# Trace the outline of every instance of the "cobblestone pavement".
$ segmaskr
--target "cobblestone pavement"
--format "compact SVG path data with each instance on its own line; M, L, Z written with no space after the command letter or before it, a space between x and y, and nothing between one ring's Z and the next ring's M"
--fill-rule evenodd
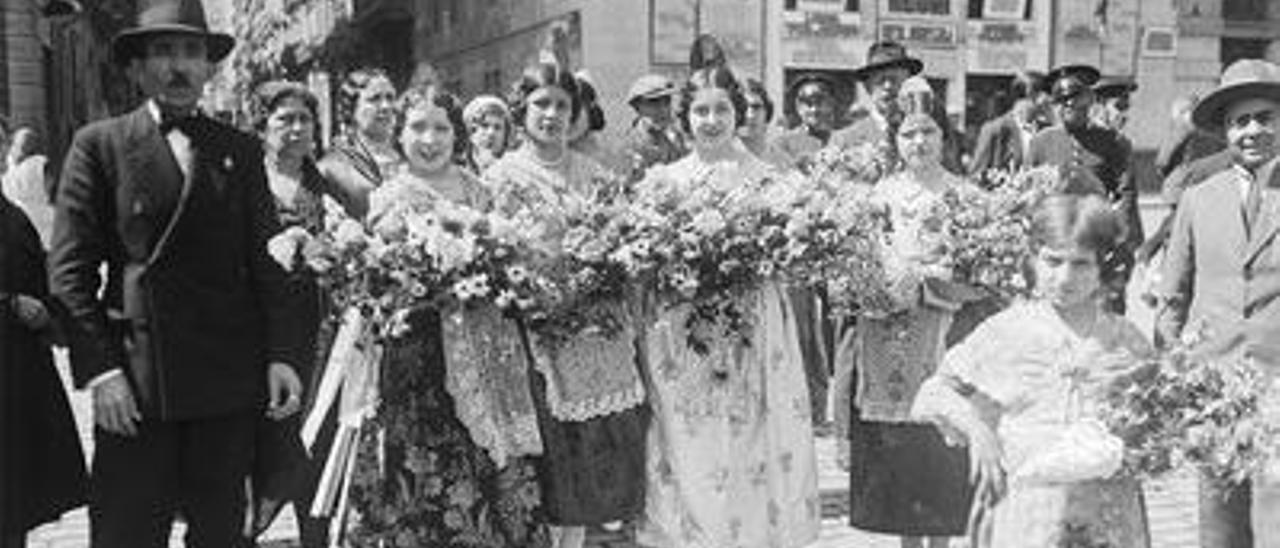
M1197 548L1196 536L1198 522L1194 480L1184 472L1145 486L1151 537L1154 548ZM893 537L866 533L847 527L844 517L848 476L835 465L833 438L825 437L818 440L820 487L823 493L824 522L820 539L806 548L897 548L898 544ZM28 548L79 548L87 546L87 516L83 509L68 513L60 520L37 529L28 537ZM267 545L273 548L293 547L297 529L290 511L286 510L264 537ZM92 451L90 408L87 396L79 392L71 392L70 397L87 453ZM593 531L589 536L588 548L637 548L626 528L619 532ZM1137 292L1130 290L1129 317L1145 329L1151 325L1151 311L1136 299ZM1144 224L1152 229L1163 213L1149 205L1144 207ZM181 547L182 526L177 525L173 535L170 547ZM65 381L69 383L64 355L59 354L59 362Z

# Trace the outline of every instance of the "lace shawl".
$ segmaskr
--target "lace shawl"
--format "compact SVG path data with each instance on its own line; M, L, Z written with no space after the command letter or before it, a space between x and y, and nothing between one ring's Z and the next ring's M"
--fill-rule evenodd
M475 308L446 313L442 324L446 369L446 388L455 401L455 414L470 433L473 441L487 451L499 467L516 456L541 454L542 449L535 409L530 391L528 361L515 324L501 315L496 309ZM431 208L433 204L449 199L412 174L405 172L373 191L369 220L376 230L396 230L406 214ZM491 206L490 194L475 177L465 171L457 170L462 183L459 204L483 211Z
M578 422L619 412L642 404L645 400L645 390L636 366L634 315L620 303L615 309L625 327L622 332L609 337L585 332L566 343L552 346L532 332L530 339L535 367L546 379L546 398L552 415L561 420ZM518 151L506 155L487 170L484 176L501 209L510 215L536 215L563 212L591 199L595 193L607 190L593 187L599 177L606 173L604 168L586 156L569 150L563 164L554 168L539 164ZM546 231L547 239L555 240L560 238L561 230ZM547 247L551 249L559 248L557 241L551 241Z
M442 325L447 373L445 386L454 399L456 416L467 427L473 441L488 452L499 468L515 457L541 454L542 448L534 405L529 389L527 357L515 322L503 317L497 309L485 307L456 311L445 316Z
M938 241L932 239L925 219L929 210L939 197L905 174L898 174L885 180L877 187L873 198L889 207L893 230L888 236L886 263L897 266L897 274L909 287L906 310L885 318L861 318L855 345L858 371L855 401L863 421L910 422L910 408L923 382L937 369L945 349L945 336L950 325L954 307L937 299L924 279L946 275L936 259ZM959 184L949 175L945 181L949 186Z

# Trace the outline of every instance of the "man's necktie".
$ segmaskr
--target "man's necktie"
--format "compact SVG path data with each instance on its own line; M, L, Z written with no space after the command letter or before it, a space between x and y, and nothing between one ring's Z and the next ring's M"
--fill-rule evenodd
M1254 223L1257 217L1260 213L1263 181L1259 180L1250 181L1243 208L1244 219L1247 229L1252 229Z

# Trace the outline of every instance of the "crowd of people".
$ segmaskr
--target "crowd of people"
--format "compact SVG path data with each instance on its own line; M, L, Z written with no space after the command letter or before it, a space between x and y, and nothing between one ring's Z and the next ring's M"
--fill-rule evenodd
M77 133L56 181L50 180L34 131L0 129L10 141L0 215L0 548L24 546L27 530L87 503L94 548L166 546L174 518L186 521L188 546L252 546L288 503L297 513L301 546L582 547L589 527L633 527L640 546L798 548L817 540L822 516L814 438L833 429L849 479L849 525L899 537L903 547L1145 547L1151 544L1139 480L1092 466L1046 472L1042 464L1117 386L1144 381L1156 352L1208 327L1205 355L1249 360L1268 372L1280 358L1279 255L1271 248L1279 228L1280 68L1259 59L1232 63L1213 93L1174 107L1180 128L1158 162L1173 215L1148 239L1141 230L1130 142L1122 133L1135 83L1081 64L1016 75L1011 110L983 125L970 152L914 59L900 43L876 42L846 83L811 73L794 80L778 105L759 81L736 77L713 36L693 43L687 78L641 75L624 98L636 114L618 142L609 142L596 85L553 46L510 87L463 101L434 83L399 90L387 71L368 67L346 74L337 93L339 132L324 150L318 98L302 84L276 80L259 85L250 101L251 128L237 129L198 112L202 88L235 39L207 28L199 1L157 1L112 42L112 53L147 99L131 113L90 124ZM867 194L893 226L884 259L914 273L907 309L893 315L838 316L822 288L763 283L745 307L754 327L745 341L700 352L691 346L685 309L656 307L642 296L618 306L623 328L548 346L518 318L492 309L416 307L404 321L411 329L378 349L376 376L342 379L340 403L322 401L343 327L315 272L284 268L267 253L270 239L288 229L319 233L335 215L358 220L371 234L403 233L409 212L448 206L535 216L601 199L643 200L808 174L823 152L866 146L882 149L888 168ZM925 238L924 214L955 189L997 187L1003 174L1040 165L1058 166L1064 185L1037 204L1030 232L1032 298L1011 301L953 279L939 249ZM1200 533L1203 547L1280 546L1280 477L1263 473L1234 488L1202 482ZM95 451L88 470L50 350L67 346L75 385L92 395ZM1155 342L1123 315L1136 266L1153 273L1138 286L1158 310ZM347 412L370 386L377 396L367 421L353 425ZM843 115L837 86L857 84L866 98ZM796 114L790 129L776 130L780 112ZM555 250L565 234L549 230L544 246Z

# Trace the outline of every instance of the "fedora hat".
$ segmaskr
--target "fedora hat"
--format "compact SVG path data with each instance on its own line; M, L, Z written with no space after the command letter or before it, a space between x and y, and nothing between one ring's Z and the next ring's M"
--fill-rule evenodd
M923 70L923 63L918 59L909 56L905 47L896 42L888 41L881 41L873 44L869 47L865 64L852 72L852 77L856 80L864 80L872 73L876 71L893 68L905 68L912 77Z
M1222 74L1219 86L1197 103L1192 113L1192 120L1197 127L1209 130L1216 130L1222 127L1225 110L1233 104L1246 99L1260 97L1280 101L1280 67L1272 63L1258 59L1242 59L1228 66Z
M205 12L200 0L153 0L139 12L136 25L117 33L112 42L112 54L117 63L124 63L142 54L146 38L159 34L182 34L204 37L208 45L208 56L210 61L217 62L226 57L235 45L235 39L228 34L210 31L207 24Z

